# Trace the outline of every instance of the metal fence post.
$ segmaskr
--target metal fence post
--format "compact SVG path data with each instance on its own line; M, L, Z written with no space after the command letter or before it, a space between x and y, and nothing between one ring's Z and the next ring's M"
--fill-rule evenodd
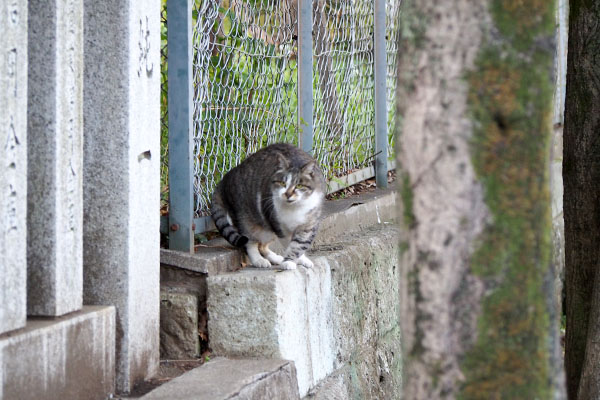
M375 0L374 5L374 45L375 55L374 59L375 81L375 155L375 163L376 183L378 187L383 188L387 187L388 128L387 121L388 116L386 78L387 70L386 47L386 15L385 6L386 0Z
M313 26L312 13L312 0L298 0L298 112L299 146L305 151L311 153L313 145L313 43L312 30Z
M190 252L194 252L194 232L192 228L192 221L194 215L192 181L193 177L192 154L193 149L192 98L193 94L192 67L192 0L167 0L168 44L168 104L169 126L169 230L169 245L170 249Z

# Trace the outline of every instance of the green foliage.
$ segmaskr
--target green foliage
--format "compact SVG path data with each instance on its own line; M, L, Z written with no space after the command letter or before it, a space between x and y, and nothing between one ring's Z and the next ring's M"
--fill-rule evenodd
M161 210L166 211L168 207L169 198L168 185L168 74L167 51L167 35L166 12L166 0L161 0L161 44L160 48L161 56L161 97L160 101L161 107L161 128L160 147L161 161L160 176L161 198Z
M271 0L245 0L235 5L229 0L214 2L194 0L192 19L194 40L193 59L195 96L194 105L194 154L198 157L194 162L195 190L200 204L198 213L205 212L213 188L226 172L240 162L247 155L275 141L298 143L298 131L306 121L297 122L297 54L296 41L289 36L291 26L281 27L291 22L281 18L280 4ZM340 132L315 140L320 148L314 151L329 179L368 165L373 157L374 140L372 87L373 74L370 51L348 56L334 58L333 78L335 95L343 98L343 127ZM161 54L162 114L161 149L163 161L161 172L161 186L163 190L163 203L168 202L168 93L168 77L166 0L162 0ZM327 29L334 35L345 38L336 42L334 54L343 54L354 51L352 41L352 15L339 12L340 21L329 17ZM314 76L315 109L323 111L323 96L331 96L320 92L317 67L315 58ZM283 41L271 40L284 31L288 34ZM373 16L367 13L363 24L373 23ZM333 5L328 3L328 13ZM390 132L390 144L394 133Z

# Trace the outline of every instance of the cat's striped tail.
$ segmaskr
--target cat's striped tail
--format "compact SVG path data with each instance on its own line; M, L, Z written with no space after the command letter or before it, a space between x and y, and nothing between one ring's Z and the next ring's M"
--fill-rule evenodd
M211 208L211 215L216 227L220 233L228 242L234 246L242 248L245 246L248 241L247 237L240 234L237 228L233 224L226 209L223 207L221 196L218 189L218 187L213 196Z

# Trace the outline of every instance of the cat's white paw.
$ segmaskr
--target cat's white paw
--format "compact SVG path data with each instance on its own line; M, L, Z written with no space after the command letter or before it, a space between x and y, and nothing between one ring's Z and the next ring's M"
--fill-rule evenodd
M313 262L304 255L303 255L297 260L297 264L301 265L307 268L313 268L314 266Z
M252 265L257 268L269 268L272 266L268 259L262 258L258 258L252 261Z
M296 263L292 261L288 260L281 263L280 268L287 270L292 270L296 269Z
M284 257L275 253L271 252L270 254L266 255L266 257L272 264L277 265L281 264L284 260Z

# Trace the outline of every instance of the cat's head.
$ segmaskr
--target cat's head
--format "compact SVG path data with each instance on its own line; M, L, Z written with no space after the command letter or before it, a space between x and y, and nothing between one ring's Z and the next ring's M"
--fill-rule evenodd
M323 196L324 184L323 176L315 160L311 160L300 166L293 166L286 160L282 158L279 164L279 168L273 176L271 186L273 194L273 198L278 200L283 204L291 205L296 204L310 200L310 201L321 200Z

